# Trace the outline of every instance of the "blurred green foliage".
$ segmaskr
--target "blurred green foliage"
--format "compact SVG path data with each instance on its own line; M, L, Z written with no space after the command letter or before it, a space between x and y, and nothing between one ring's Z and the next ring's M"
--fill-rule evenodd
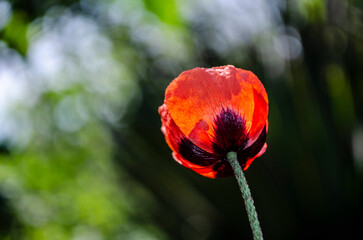
M179 25L180 23L178 13L176 9L174 0L157 1L151 0L146 0L142 1L144 2L146 9L155 14L162 21L168 24L175 25Z
M26 37L27 33L27 27L29 22L26 19L27 14L21 11L18 11L13 13L11 18L5 29L3 31L3 37L4 41L6 41L8 45L13 47L19 51L19 53L20 53L25 55L27 50L27 41Z
M159 129L161 124L157 109L163 102L165 89L171 80L183 71L197 66L206 67L230 64L253 71L265 85L270 100L268 151L245 172L255 200L265 239L361 239L363 187L363 17L362 5L359 1L305 0L297 3L289 1L229 1L153 0L10 1L0 0L0 239L136 239L251 239L251 234L241 197L234 178L208 180L175 163Z

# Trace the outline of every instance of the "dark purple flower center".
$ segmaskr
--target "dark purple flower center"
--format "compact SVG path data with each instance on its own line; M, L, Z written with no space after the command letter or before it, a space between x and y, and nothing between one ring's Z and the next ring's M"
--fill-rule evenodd
M202 166L207 166L214 165L213 168L219 176L228 176L232 174L232 170L226 159L227 153L233 151L237 152L238 161L243 168L245 166L247 159L254 157L262 148L266 140L266 125L257 140L253 144L246 148L246 144L248 139L248 135L246 131L245 121L238 113L228 108L222 110L220 114L214 119L214 123L212 143L213 152L211 153L200 148L190 141L188 138L184 137L179 141L179 152L185 159L194 164Z

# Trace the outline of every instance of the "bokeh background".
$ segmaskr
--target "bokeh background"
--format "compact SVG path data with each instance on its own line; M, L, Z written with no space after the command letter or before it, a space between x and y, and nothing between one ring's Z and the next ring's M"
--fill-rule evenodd
M157 109L163 102L165 89L171 80L187 69L231 64L254 72L264 84L269 96L270 105L268 143L267 152L253 163L246 173L259 215L265 239L362 239L363 213L363 2L356 0L271 0L80 0L0 0L0 239L59 240L104 240L109 239L154 240L252 239L247 217L235 178L211 179L202 177L174 162L160 130L161 124Z

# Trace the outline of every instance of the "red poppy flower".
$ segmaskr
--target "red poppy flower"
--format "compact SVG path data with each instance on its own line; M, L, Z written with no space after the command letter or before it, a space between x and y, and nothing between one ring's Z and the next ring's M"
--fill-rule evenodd
M247 169L255 158L263 154L266 149L266 137L268 126L268 99L267 94L262 84L252 72L229 66L209 68L195 68L182 73L170 83L166 90L164 104L158 108L161 116L162 125L161 129L165 136L166 141L173 152L173 158L179 163L206 177L214 178L233 175L233 171L226 158L227 153L233 151L237 152L237 158L243 170Z

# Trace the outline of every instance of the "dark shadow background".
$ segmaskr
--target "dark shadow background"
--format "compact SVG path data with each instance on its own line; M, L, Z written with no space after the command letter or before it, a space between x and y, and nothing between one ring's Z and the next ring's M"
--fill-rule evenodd
M267 152L252 164L246 174L255 202L265 239L362 239L363 187L363 1L310 0L296 1L232 0L224 1L134 0L30 1L0 1L0 239L7 239L214 239L252 239L251 232L241 196L234 178L214 179L204 178L175 162L160 130L161 124L157 109L163 103L165 87L184 70L196 67L209 67L231 64L254 72L264 84L269 97L269 127Z

